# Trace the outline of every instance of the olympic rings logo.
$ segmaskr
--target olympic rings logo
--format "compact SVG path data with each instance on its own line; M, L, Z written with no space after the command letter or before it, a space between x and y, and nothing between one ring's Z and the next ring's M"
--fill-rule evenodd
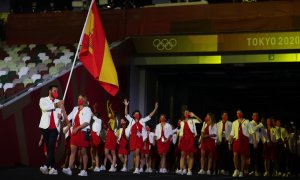
M154 39L153 41L153 45L157 50L162 51L166 50L167 51L172 50L177 44L177 40L173 38L169 39L161 39L163 40L158 39Z

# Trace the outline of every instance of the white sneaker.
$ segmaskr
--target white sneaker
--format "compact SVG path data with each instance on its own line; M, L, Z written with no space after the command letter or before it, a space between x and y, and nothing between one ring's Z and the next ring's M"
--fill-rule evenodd
M87 176L87 171L85 170L81 170L79 174L77 175L80 176Z
M239 170L234 170L234 172L232 176L233 177L238 177L239 175Z
M125 167L124 166L121 170L121 172L127 172L127 168Z
M112 166L109 170L109 172L116 172L117 169L116 168Z
M139 173L143 173L144 172L143 168L140 168L139 171Z
M211 171L209 170L207 170L206 174L209 175L211 175Z
M93 171L96 172L100 172L101 171L100 167L95 167Z
M72 174L72 172L70 168L63 168L62 171L64 174L71 176Z
M159 173L163 173L163 168L160 168L159 171Z
M198 173L198 174L203 175L207 173L202 169L200 169Z
M182 174L182 170L181 169L177 169L176 172L176 174Z
M263 176L265 177L269 176L269 172L267 171L266 171Z
M166 168L163 168L162 172L165 173L167 173L168 172Z
M187 173L187 170L185 169L183 169L181 174L183 175Z
M137 167L133 173L134 174L140 174L140 172L138 168Z
M225 170L223 168L220 172L220 174L225 175Z
M58 173L56 169L52 168L51 168L48 173L50 175L57 175Z
M153 171L150 167L148 170L148 173L152 173Z
M48 167L45 165L40 167L40 171L44 174L48 174Z
M100 170L101 171L106 171L106 167L103 165L101 165Z
M192 174L191 170L188 170L187 175L189 176L193 175Z
M239 173L239 177L244 177L244 175L242 171L240 172Z

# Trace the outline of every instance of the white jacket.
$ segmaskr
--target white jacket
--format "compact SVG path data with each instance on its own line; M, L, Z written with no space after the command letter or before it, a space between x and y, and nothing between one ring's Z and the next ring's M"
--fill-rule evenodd
M92 116L92 112L90 108L88 107L83 107L83 108L80 112L79 117L80 125L81 125L86 122L86 123L90 124L90 121ZM73 127L75 123L75 118L77 114L78 110L78 106L77 106L73 108L72 112L68 115L68 119L71 120L72 118L72 123ZM89 127L91 126L86 126L85 128L81 129L81 131L86 131L91 128Z
M62 114L62 112L60 108L55 108L54 105L56 103L60 101L61 100L55 99L53 103L52 101L49 96L47 97L40 98L39 105L42 112L42 114L39 125L39 128L46 129L49 127L50 123L50 117L53 110L54 117L54 121L57 129L60 133L60 122L58 118L58 113Z
M129 121L129 124L125 130L125 133L128 138L130 135L131 130L132 126L136 123L134 119L129 115L128 114L124 117ZM140 119L139 122L140 123L141 123L143 127L142 126L143 130L142 128L142 134L146 133L144 132L146 131L145 127L145 123L151 119L149 116L147 116L145 117ZM143 135L143 136L144 137L146 135Z
M222 120L218 122L217 125L217 131L218 131L217 135L218 139L217 138L218 142L221 142L223 137L223 133L222 128L223 130L223 124ZM225 129L224 134L227 141L228 139L229 138L232 127L232 122L228 121L226 121L225 125Z
M173 133L172 128L172 127L169 123L165 123L164 128L163 126L164 132L164 136L166 139L170 138L170 135L171 137ZM155 131L155 135L157 140L161 138L162 132L162 127L161 123L160 123L156 125Z
M217 124L212 125L214 126L209 126L208 130L209 128L209 135L217 135ZM203 125L201 132L204 133L205 131L206 126L207 128L207 123L204 123L204 127ZM213 137L211 137L211 138L216 140L217 138L217 136Z
M200 123L198 120L194 119L188 119L187 122L190 129L192 133L196 136L197 134L196 125L194 124ZM179 136L181 137L183 136L184 124L185 124L184 121L181 121L180 126Z
M97 135L100 136L100 132L102 127L102 120L99 118L95 116L93 116L94 123L92 125L92 131L96 132Z
M242 125L242 131L244 136L248 137L254 133L252 126L249 121L250 120L244 119L243 118ZM239 124L238 120L235 120L232 124L232 129L230 135L231 136L236 140L240 137L238 137L239 133Z

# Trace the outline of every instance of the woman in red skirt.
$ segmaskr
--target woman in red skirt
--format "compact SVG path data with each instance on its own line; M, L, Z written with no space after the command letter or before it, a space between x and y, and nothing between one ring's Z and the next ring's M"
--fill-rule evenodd
M100 136L100 132L102 127L102 120L94 114L93 117L94 122L92 124L91 137L90 141L91 147L91 155L93 164L95 162L94 172L100 172L101 168L100 170L99 155L99 151L101 140ZM94 108L94 109L98 107L97 106L95 103ZM95 109L94 112L96 112Z
M126 128L126 121L123 119L122 118L120 122L121 124L121 128L119 128L117 132L117 136L118 140L117 141L119 145L118 146L118 156L121 161L123 164L123 168L120 170L123 172L127 172L127 168L128 154L128 137L125 132Z
M78 98L78 106L74 107L73 111L69 114L67 118L73 122L73 126L71 132L71 142L70 140L71 148L71 153L68 168L63 168L63 173L67 174L68 175L72 175L72 171L71 170L74 166L75 157L77 153L77 149L79 149L83 162L83 168L78 175L81 176L87 176L88 161L87 150L90 144L89 140L90 134L89 135L90 126L89 126L92 115L92 111L91 110L88 106L87 104L87 100L86 96L80 95Z
M269 176L270 174L270 163L273 162L274 162L276 154L275 155L276 151L275 146L276 140L275 136L273 123L271 118L268 118L266 122L266 130L265 128L268 137L267 142L268 143L264 143L263 148L263 155L265 171L264 176Z
M144 168L143 170L144 165L146 165L146 169L145 172L152 173L151 163L152 163L153 150L152 146L154 141L154 133L149 130L151 130L149 126L146 126L146 131L143 132L143 138L144 144L141 150L140 171L139 169L140 174L142 172L144 172Z
M248 119L243 118L243 113L241 110L237 110L237 117L239 118L232 123L232 128L228 142L230 151L231 149L231 143L233 139L233 153L234 157L233 158L235 170L234 169L233 177L243 177L244 175L243 171L245 166L246 158L248 158L250 154L249 143L249 136L253 136L254 131ZM239 155L240 157L240 163L239 160Z
M180 128L179 137L180 137L178 145L181 151L180 167L179 174L185 174L186 172L186 161L188 164L188 170L187 175L192 175L192 170L194 159L194 154L196 151L195 142L195 138L194 138L197 134L196 125L194 124L202 122L202 120L192 112L187 111L186 109L184 112L184 119L180 124Z
M166 116L165 114L161 114L160 119L159 118L160 122L156 127L155 132L155 138L157 142L157 150L159 155L161 159L160 164L160 168L159 173L167 173L166 164L166 154L168 153L172 137L173 132L172 131L172 126L168 123L166 121Z
M109 172L116 172L116 152L117 138L115 134L115 133L117 130L117 121L113 111L111 107L113 105L108 103L110 102L108 100L107 102L107 109L109 121L108 122L108 128L106 137L105 146L104 153L105 151L105 157L110 161L111 165Z
M217 129L217 125L215 122L215 118L214 114L210 113L208 113L205 119L206 119L203 127L202 128L200 140L201 146L201 168L198 174L204 174L211 175L212 163L214 162L211 160L215 159L216 155L216 149ZM205 173L205 169L206 159L208 159L207 167L207 171Z
M141 118L141 113L138 111L134 111L133 116L134 118L131 117L128 113L128 108L129 102L126 98L123 103L124 103L125 107L125 116L126 118L129 122L130 142L130 151L132 151L134 152L135 170L133 173L135 174L139 174L140 153L140 152L143 146L143 141L142 132L145 131L145 123L150 120L157 110L158 106L158 103L155 104L155 108L154 109L147 117L143 118Z

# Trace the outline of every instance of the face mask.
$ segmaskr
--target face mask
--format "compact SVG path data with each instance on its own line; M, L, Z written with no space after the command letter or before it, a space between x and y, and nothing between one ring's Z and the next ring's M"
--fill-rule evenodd
M252 117L254 121L257 121L258 119L258 117L256 116L254 116Z
M122 123L121 126L122 128L126 128L126 123Z
M58 93L59 92L55 91L52 93L52 97L56 99L58 98Z
M243 118L243 115L239 113L238 112L237 116L239 119Z
M189 114L185 114L184 116L186 120L187 119L190 117Z
M78 106L84 105L84 100L80 99L78 99Z
M228 119L228 116L224 116L223 119L225 121L229 120Z
M177 125L177 127L180 127L181 126L181 122L178 122Z
M135 119L139 120L140 119L140 115L139 114L135 114L134 117Z
M165 121L166 123L166 120L163 116L161 119L160 117L160 122L164 123Z
M209 119L208 117L205 117L205 121L206 123L210 120Z

